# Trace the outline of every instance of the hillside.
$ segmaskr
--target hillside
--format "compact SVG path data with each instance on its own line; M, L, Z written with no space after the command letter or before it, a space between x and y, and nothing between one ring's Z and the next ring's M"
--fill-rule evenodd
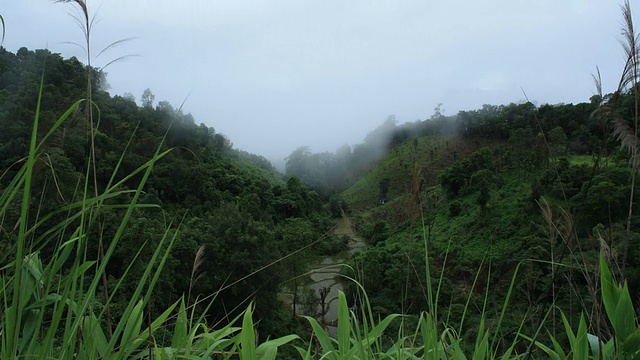
M574 105L544 105L536 109L530 104L488 107L472 112L463 112L443 120L464 131L448 135L415 135L394 146L364 175L340 196L347 201L362 233L372 245L352 261L351 266L360 270L356 276L366 288L373 307L382 314L397 313L417 314L429 304L424 279L425 253L427 244L433 285L439 283L439 303L445 310L448 325L460 326L468 300L483 312L472 311L466 315L466 324L473 330L480 324L480 314L501 312L509 293L515 292L504 321L526 333L532 333L546 311L555 307L592 310L592 294L599 252L604 248L619 267L626 261L626 276L632 293L637 293L638 239L634 234L628 246L624 232L630 187L630 170L613 132L613 125L600 126L598 104L592 102ZM623 114L628 94L602 106L614 106ZM546 320L547 329L563 325L559 317ZM634 212L631 222L636 225L640 219ZM579 312L574 312L570 321L578 321ZM409 129L420 128L426 124L411 124ZM512 342L506 334L504 347Z
M315 248L306 248L330 229L331 222L317 195L295 179L284 181L263 157L232 148L230 139L203 124L197 125L194 118L164 101L154 104L151 97L141 107L131 99L111 95L105 90L106 76L98 69L93 69L93 120L88 113L86 94L86 67L75 58L67 59L49 51L21 49L15 54L0 48L0 171L4 205L0 243L3 265L15 260L17 231L14 226L20 218L20 200L4 197L13 186L12 179L21 176L21 166L30 153L30 141L35 117L40 121L36 140L43 141L37 152L39 159L33 170L34 189L30 196L29 224L38 224L29 234L29 248L45 260L56 254L56 242L51 240L51 228L65 217L57 209L70 211L80 204L93 214L87 218L98 222L87 226L88 236L99 240L87 243L86 257L99 261L104 254L104 247L114 243L104 277L99 283L104 295L101 306L108 306L113 321L123 314L141 276L150 264L154 250L161 249L167 234L176 234L173 250L166 256L163 276L158 278L159 285L150 298L150 311L161 312L182 297L202 300L198 308L211 323L228 321L248 299L255 299L255 314L262 319L260 329L276 335L297 322L288 316L288 306L278 299L277 293L286 287L286 280L300 274L288 270L292 265L300 272L305 272L305 261L281 260L284 255L302 249L298 256L302 260L316 252ZM108 196L97 203L107 207L94 210L88 198ZM227 311L221 312L207 306L212 298ZM132 200L139 203L130 215L124 210ZM118 223L128 218L126 228L120 230ZM218 291L229 284L236 284L228 291ZM152 159L153 171L144 174ZM44 214L55 214L39 222ZM133 195L140 190L139 200ZM86 281L94 281L89 273Z

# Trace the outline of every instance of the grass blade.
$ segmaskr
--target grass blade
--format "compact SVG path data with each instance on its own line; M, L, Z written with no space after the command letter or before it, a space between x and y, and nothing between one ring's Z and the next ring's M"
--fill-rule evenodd
M350 315L347 302L344 293L340 290L338 300L338 349L339 353L343 355L347 353L350 349L351 324L350 319Z
M316 338L320 344L322 351L322 355L323 357L335 352L335 349L330 338L327 333L313 317L305 316L311 326L313 330L313 334Z
M240 334L240 359L245 360L256 360L256 342L255 335L252 318L252 310L253 304L250 304L244 314L243 319L242 326L242 330Z
M6 32L5 22L3 17L0 14L0 21L2 28L2 37L0 41L0 45L3 44L5 38Z
M615 318L616 308L619 300L618 287L615 281L614 281L611 273L602 254L600 256L601 287L602 301L604 305L609 320L613 322Z

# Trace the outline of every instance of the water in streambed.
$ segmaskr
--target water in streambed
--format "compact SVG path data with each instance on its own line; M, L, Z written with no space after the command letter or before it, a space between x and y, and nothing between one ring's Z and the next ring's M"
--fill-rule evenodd
M338 317L338 292L343 290L342 284L338 280L340 272L342 268L341 264L344 264L349 256L361 252L366 245L365 241L361 237L357 236L349 218L344 216L334 229L334 235L341 237L345 236L349 237L348 250L346 254L330 257L326 257L316 263L311 265L311 278L312 282L308 287L316 293L314 294L319 294L320 289L326 288L328 290L325 301L325 306L326 312L324 316L324 320L325 324L335 324ZM337 329L333 326L328 326L328 331L330 335L336 335Z

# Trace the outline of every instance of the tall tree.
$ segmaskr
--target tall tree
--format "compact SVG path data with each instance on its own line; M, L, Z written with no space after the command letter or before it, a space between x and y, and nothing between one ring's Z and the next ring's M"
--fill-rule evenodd
M141 105L146 108L153 108L153 104L155 99L155 96L149 88L146 88L143 92L141 99L142 104Z

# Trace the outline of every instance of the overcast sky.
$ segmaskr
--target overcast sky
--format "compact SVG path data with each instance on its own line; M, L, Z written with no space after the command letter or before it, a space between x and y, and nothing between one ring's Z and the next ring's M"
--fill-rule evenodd
M392 114L400 123L429 118L439 102L447 115L480 108L484 104L505 104L524 101L521 87L535 104L575 103L588 101L595 91L591 75L599 65L606 93L615 90L625 60L618 41L621 23L619 2L606 0L366 0L88 0L89 9L99 20L93 28L93 53L122 38L137 38L92 60L97 68L122 55L140 55L106 67L111 94L134 93L138 102L144 89L150 88L158 101L167 100L177 108L189 94L183 111L193 113L197 123L203 123L228 136L237 148L280 160L301 145L309 145L313 151L332 151L344 144L355 144ZM13 53L24 45L30 49L47 48L66 57L86 58L82 50L65 42L83 42L82 33L69 13L77 13L73 5L46 0L2 0L0 11L7 26L4 46Z

